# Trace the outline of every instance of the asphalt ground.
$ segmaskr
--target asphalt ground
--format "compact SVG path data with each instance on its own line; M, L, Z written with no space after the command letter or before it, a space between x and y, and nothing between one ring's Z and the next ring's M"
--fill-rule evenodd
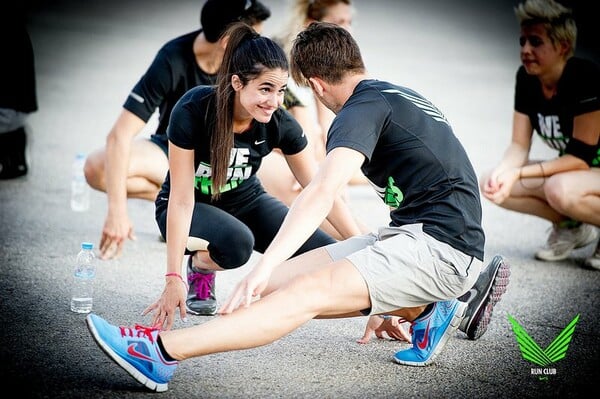
M476 342L457 332L433 366L422 368L400 366L391 361L392 355L407 344L375 339L366 346L355 342L362 334L367 319L314 320L271 345L255 349L208 356L181 362L166 393L152 395L100 351L86 329L83 316L69 311L70 286L75 256L82 241L98 243L106 209L106 195L93 191L90 211L76 214L69 207L71 162L78 151L89 152L102 145L129 91L164 41L197 28L201 1L53 0L33 2L27 22L35 49L39 109L28 122L30 173L22 178L0 182L0 212L2 227L0 238L0 379L5 390L13 389L11 396L42 398L137 398L154 396L168 398L330 398L580 397L599 394L600 340L598 314L600 272L582 268L584 258L592 253L593 245L576 251L566 261L547 263L534 260L533 253L545 241L549 224L534 217L509 212L483 202L487 262L501 253L511 265L512 274L508 290L499 303L487 333ZM428 97L444 112L465 147L478 174L497 163L510 139L514 77L518 64L517 25L509 2L443 1L356 1L355 33L372 76L411 87ZM152 203L131 199L130 210L138 241L128 242L121 259L98 262L94 311L117 325L150 322L139 314L162 292L166 247L158 238ZM576 316L580 315L565 357L547 367L544 375L531 374L538 366L523 358L508 319L510 313L541 348L546 348ZM373 228L388 222L386 210L368 187L352 187L348 196L357 217ZM246 267L218 274L217 293L221 301L256 260L254 256ZM264 0L274 12L264 31L275 35L287 20L285 2ZM593 49L597 39L582 35L583 52ZM550 156L537 142L532 150L540 156ZM191 316L189 324L203 323L209 318Z

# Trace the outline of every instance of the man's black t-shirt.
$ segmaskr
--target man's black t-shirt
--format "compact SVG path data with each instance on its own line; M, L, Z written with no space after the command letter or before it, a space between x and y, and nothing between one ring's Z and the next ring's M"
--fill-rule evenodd
M483 260L485 238L481 223L482 212L476 175L467 154L442 113L426 99L412 90L386 82L374 80L364 80L358 84L353 93L335 118L328 133L327 152L337 147L348 147L361 152L366 158L361 169L384 202L391 207L391 227L422 222L425 232L467 254Z

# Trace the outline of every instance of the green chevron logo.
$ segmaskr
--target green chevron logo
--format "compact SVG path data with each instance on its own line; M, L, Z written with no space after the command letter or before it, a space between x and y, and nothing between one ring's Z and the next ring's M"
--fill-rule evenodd
M514 333L522 355L524 359L531 362L540 367L531 369L531 374L538 375L540 380L548 380L548 375L556 375L556 369L547 367L565 357L570 342L580 315L578 314L562 331L550 344L544 351L527 333L523 327L509 314L508 319L511 324Z

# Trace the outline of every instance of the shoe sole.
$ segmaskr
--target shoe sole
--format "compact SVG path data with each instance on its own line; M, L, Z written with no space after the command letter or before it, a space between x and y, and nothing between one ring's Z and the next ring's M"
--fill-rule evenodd
M164 392L168 390L168 384L160 384L153 381L147 377L125 360L108 346L100 336L89 315L86 318L86 324L94 339L98 346L117 364L132 376L136 380L151 390L157 392Z
M510 272L510 268L501 255L496 255L493 259L489 267L493 268L494 278L490 279L491 283L486 289L485 295L482 296L483 300L479 301L474 300L469 302L465 318L466 322L461 325L461 330L466 333L467 337L471 340L477 340L487 331L492 315L494 307L501 299L502 295L506 292L509 281Z
M448 325L441 339L431 355L430 358L423 362L416 362L402 361L395 358L397 357L393 357L394 362L403 365L421 367L429 366L433 363L435 359L443 349L449 339L454 333L458 328L462 320L466 313L467 308L467 304L462 302L458 301L457 308L452 320Z

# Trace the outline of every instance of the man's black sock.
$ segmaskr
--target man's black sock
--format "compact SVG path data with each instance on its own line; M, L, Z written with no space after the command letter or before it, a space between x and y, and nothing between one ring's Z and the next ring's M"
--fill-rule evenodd
M428 305L427 306L424 311L420 314L419 315L415 320L426 316L432 311L435 304L433 303L432 303Z
M157 341L157 343L161 352L163 356L166 361L176 361L176 359L172 358L167 352L164 347L160 336L158 336Z

